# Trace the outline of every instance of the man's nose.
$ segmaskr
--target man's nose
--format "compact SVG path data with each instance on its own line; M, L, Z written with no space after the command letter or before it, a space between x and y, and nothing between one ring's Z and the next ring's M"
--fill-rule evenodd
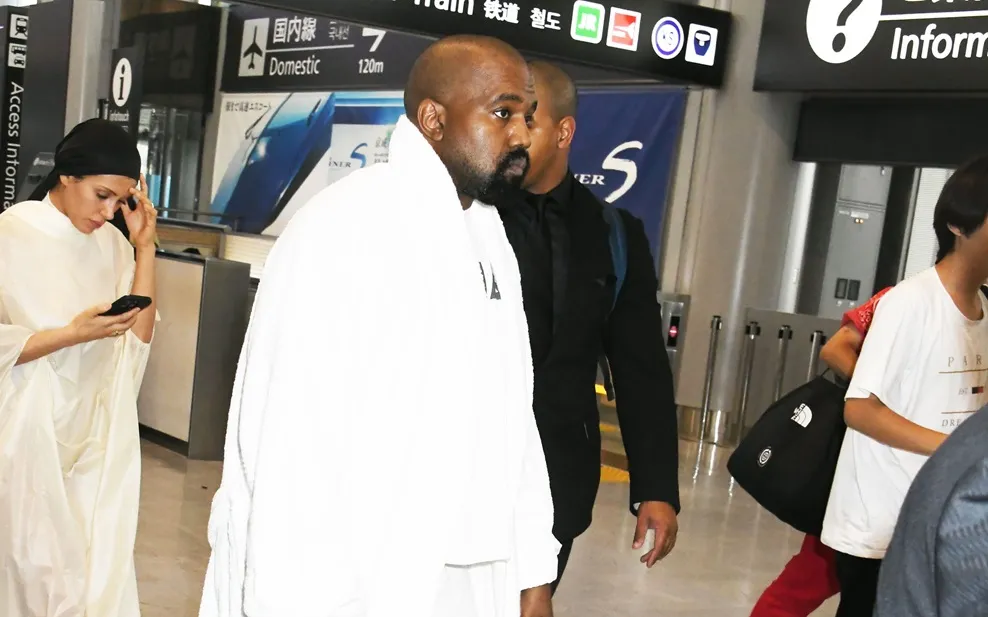
M525 121L519 121L521 122L516 122L510 135L509 145L512 150L520 148L528 150L532 142L530 131Z

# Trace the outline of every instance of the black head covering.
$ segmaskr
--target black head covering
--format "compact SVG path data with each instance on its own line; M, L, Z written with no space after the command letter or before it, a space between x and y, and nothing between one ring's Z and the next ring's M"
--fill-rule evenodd
M67 134L56 148L54 158L54 169L38 186L30 196L30 200L41 200L58 184L60 176L84 177L94 175L117 175L139 180L142 164L135 140L124 128L103 119L92 119L80 123Z

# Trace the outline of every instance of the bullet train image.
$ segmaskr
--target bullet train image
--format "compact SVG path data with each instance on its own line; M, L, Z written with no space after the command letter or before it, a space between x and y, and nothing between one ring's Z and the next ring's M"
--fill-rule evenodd
M244 233L262 233L277 216L328 150L332 139L335 95L326 93L291 93L269 118L266 125L250 127L245 136L245 140L229 165L213 201L212 210L227 215L223 222Z
M354 170L386 159L387 136L403 112L402 94L373 92L324 93L292 93L274 111L264 115L246 133L244 141L230 163L213 200L212 210L227 214L224 222L245 233L265 233L280 217L287 219L315 192ZM286 221L279 221L277 228L281 229ZM298 193L304 183L307 189Z

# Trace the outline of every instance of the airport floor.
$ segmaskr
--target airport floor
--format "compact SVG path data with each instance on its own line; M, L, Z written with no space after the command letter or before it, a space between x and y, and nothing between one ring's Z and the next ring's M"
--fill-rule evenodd
M635 523L627 510L627 474L616 467L604 467L593 527L577 541L567 574L556 597L556 617L746 617L757 596L799 546L801 538L763 511L741 490L733 487L725 468L727 450L708 447L701 449L694 443L682 442L680 456L683 511L677 548L668 559L647 572L630 546ZM143 482L136 558L143 617L196 617L208 552L206 532L210 501L220 479L220 464L194 462L148 442L143 443ZM615 429L605 425L605 450L620 451L620 443ZM832 600L813 617L832 617L837 607Z

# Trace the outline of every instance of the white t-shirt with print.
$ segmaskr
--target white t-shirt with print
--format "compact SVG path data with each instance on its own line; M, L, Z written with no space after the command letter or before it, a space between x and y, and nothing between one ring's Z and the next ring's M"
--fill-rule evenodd
M879 303L854 372L846 399L864 399L874 395L892 411L928 429L949 433L988 402L985 389L988 378L988 317L972 322L960 312L943 285L934 267L906 280L887 293ZM891 448L849 428L844 440L823 526L822 542L841 553L864 558L882 559L890 542L905 495L927 457ZM980 293L984 313L988 316L988 303Z

